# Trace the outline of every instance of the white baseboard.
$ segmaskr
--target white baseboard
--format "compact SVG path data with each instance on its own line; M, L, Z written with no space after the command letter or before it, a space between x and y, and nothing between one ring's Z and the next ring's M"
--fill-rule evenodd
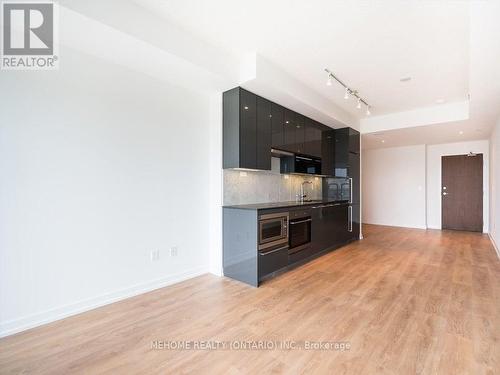
M385 223L366 222L362 223L364 224L371 225L386 226L403 228L418 229L429 229L425 226L412 226L399 224Z
M491 241L496 252L499 259L500 259L500 249L493 238L490 232L488 235Z
M438 230L442 230L442 228L437 226L429 226L426 228L431 229Z
M210 267L206 266L201 266L186 271L158 279L139 284L113 292L66 305L9 321L0 322L0 337L4 337L32 328L100 307L115 302L141 294L170 285L207 273Z

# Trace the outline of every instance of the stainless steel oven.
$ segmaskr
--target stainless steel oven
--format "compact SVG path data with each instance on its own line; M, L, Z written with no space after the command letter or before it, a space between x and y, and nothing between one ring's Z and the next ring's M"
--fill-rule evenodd
M289 216L288 212L277 213L260 215L258 228L259 232L259 250L269 249L281 245L287 245L289 237L288 234L288 228Z
M295 212L291 212L291 217L289 225L290 226L289 243L289 255L299 251L305 250L310 247L311 243L311 225L312 221L310 209Z

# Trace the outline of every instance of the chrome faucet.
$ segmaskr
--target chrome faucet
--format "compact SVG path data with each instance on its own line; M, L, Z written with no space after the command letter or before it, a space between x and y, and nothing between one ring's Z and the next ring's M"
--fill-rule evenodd
M304 193L304 185L307 184L314 184L310 181L303 181L301 184L301 191L300 196L300 200L302 203L307 196L308 195Z

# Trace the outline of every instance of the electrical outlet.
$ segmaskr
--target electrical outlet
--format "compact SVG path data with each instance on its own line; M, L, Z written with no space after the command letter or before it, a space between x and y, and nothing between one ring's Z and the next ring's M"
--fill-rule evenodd
M177 246L174 246L170 248L170 256L172 257L176 257L178 254L178 250Z
M159 250L157 249L153 250L152 250L150 255L151 259L151 261L158 261L160 257Z

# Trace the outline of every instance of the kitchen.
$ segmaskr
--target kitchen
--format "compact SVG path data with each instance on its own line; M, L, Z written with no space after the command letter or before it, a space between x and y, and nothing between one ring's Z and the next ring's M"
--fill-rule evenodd
M224 177L223 238L223 267L225 276L256 286L268 279L360 238L360 133L352 128L334 129L239 87L223 93L223 155Z

